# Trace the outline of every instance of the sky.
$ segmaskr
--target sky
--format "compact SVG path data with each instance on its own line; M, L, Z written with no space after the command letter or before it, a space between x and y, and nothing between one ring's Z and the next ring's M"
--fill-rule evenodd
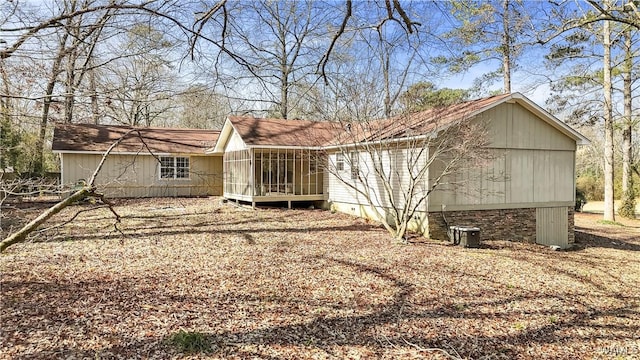
M521 92L543 107L550 93L549 80L546 76L551 72L542 63L548 49L537 46L529 46L525 50L512 77L512 90ZM442 71L435 74L429 74L430 68L423 71L418 67L413 71L420 76L408 81L406 86L416 81L431 81L441 88L470 88L477 78L500 67L500 62L494 59L486 61L470 67L463 72L453 74ZM405 3L410 14L421 21L420 30L425 34L437 33L440 37L438 41L428 35L421 35L434 44L448 41L442 34L449 30L455 29L458 23L449 15L434 10L433 6L441 7L443 3L431 3L417 1ZM192 83L213 84L216 80L211 63L204 62L197 64L191 62L183 47L172 51L167 57L173 59L174 68L180 71L176 83L186 86ZM370 20L375 19L379 14L381 9L368 2L356 1L354 7L361 19ZM43 9L39 12L44 16L52 11L53 0L22 0L21 4L26 4ZM235 96L242 93L254 95L260 92L258 88L245 82L235 87ZM538 9L541 16L549 9L548 3L536 1L524 1L525 7ZM238 67L229 67L234 63L227 58L222 63L221 69L225 71L236 71ZM485 89L487 93L500 90L503 84L500 79ZM200 45L207 55L214 54L216 49L201 41ZM440 55L438 46L431 46L424 57ZM564 3L577 8L586 6L585 2L577 1ZM257 20L256 14L248 12L235 12L241 16L253 16L254 18L245 20ZM355 21L348 26L347 39L351 30L361 24ZM186 38L175 29L176 38L186 43ZM340 11L343 1L328 2L333 5ZM15 36L15 33L0 32L0 37ZM207 27L203 31L215 34L216 29ZM490 27L481 31L491 31L496 30ZM239 73L236 79L248 75ZM241 3L230 1L230 4L236 5ZM395 59L402 62L402 55ZM217 82L218 84L228 81L224 79ZM391 26L395 23L391 22L384 26ZM325 49L328 45L328 41L323 45ZM194 5L194 14L198 10Z

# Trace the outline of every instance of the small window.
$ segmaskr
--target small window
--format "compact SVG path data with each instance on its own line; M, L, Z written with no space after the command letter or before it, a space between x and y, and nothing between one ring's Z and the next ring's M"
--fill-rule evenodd
M164 156L160 158L160 179L189 179L190 175L190 162L188 157L170 157Z
M358 179L359 171L359 160L358 153L356 152L351 152L350 156L351 164L351 179L355 180Z
M342 153L337 153L336 156L336 170L339 171L343 171L345 167L344 164L344 154Z

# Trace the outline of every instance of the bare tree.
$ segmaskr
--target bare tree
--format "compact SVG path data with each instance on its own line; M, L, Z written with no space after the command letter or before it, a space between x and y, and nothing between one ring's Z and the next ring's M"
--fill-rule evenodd
M611 64L611 38L610 21L604 21L603 26L603 47L604 51L603 58L603 82L604 104L604 137L605 141L604 156L604 220L615 221L614 192L614 133L612 95ZM610 6L607 2L606 7Z
M74 116L74 112L78 90L82 84L85 76L88 72L95 77L94 60L94 54L101 38L102 32L105 26L112 16L115 10L109 9L100 14L98 19L86 19L87 16L80 15L71 19L71 24L65 29L72 37L71 43L66 58L64 85L64 123L72 123ZM76 2L75 0L71 3L75 6Z
M325 169L363 204L367 206L373 217L380 222L396 241L406 241L406 233L420 215L426 213L427 200L432 192L443 185L444 181L465 170L484 165L491 158L484 122L468 119L459 113L454 116L439 109L432 109L421 113L401 115L388 120L365 122L341 123L344 128L343 135L330 153Z
M376 66L370 76L376 79L382 96L382 113L384 117L389 118L398 110L396 105L400 96L405 90L407 82L416 82L416 76L422 79L434 74L430 71L428 61L430 60L428 53L427 31L422 31L412 37L408 37L403 27L394 22L383 22L367 31L363 29L360 33L359 40L354 45L353 51L366 54L365 59Z
M627 27L624 31L624 64L622 73L623 79L623 92L624 106L622 144L622 202L618 211L621 216L631 218L635 218L635 196L632 167L633 163L632 144L632 137L634 124L632 103L633 97L632 91L633 59L632 37L631 28Z
M177 96L179 104L178 117L178 125L187 128L221 129L226 118L231 112L231 108L226 98L222 95L218 94L206 85L202 84L196 84L189 87Z
M100 36L100 31L111 16L111 9L102 7L92 8L97 1L61 0L56 3L60 15L51 15L58 20L51 22L44 20L38 25L31 25L39 22L43 17L44 9L32 5L27 6L23 12L15 13L13 18L6 23L7 27L0 29L4 32L21 34L10 39L18 39L13 43L8 45L2 51L4 62L22 46L33 47L40 46L43 54L53 53L53 57L42 59L32 54L26 58L35 62L42 61L48 63L47 75L43 85L44 91L40 96L29 98L33 101L41 101L35 155L32 172L40 175L44 170L44 158L48 125L52 117L52 109L57 109L56 88L61 81L64 85L64 120L69 122L73 116L74 105L77 89L88 69L88 60L92 58L93 51ZM8 89L4 88L5 96L10 96L14 94L6 94ZM66 72L64 80L60 77ZM9 27L10 23L16 27ZM29 39L29 46L25 45ZM28 78L33 75L27 74ZM83 61L83 65L78 64Z
M139 23L131 26L124 34L119 52L111 62L102 67L102 79L98 87L105 100L106 111L104 116L114 122L135 126L152 126L164 117L168 118L168 111L177 107L177 103L172 100L179 92L179 87L172 63L172 54L177 45L162 31L145 23Z
M306 89L297 87L298 83L313 83L317 61L321 57L323 40L328 37L326 26L328 15L328 9L317 6L319 3L312 1L268 1L236 3L234 8L229 10L240 15L229 18L228 23L229 30L225 38L227 48L235 55L241 56L246 65L233 68L231 76L242 87L241 96L247 97L248 90L255 88L255 98L267 103L274 117L288 118L297 105L294 101L302 101ZM224 73L225 64L218 64L219 71Z

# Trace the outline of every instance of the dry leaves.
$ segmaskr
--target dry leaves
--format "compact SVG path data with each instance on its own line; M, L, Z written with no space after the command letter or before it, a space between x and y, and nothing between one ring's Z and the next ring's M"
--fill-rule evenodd
M610 243L591 242L578 251L554 252L537 245L492 241L480 249L464 249L441 243L426 242L405 246L390 243L385 231L358 218L317 210L245 209L221 204L219 199L165 199L122 201L117 208L124 220L120 227L127 237L113 231L110 214L104 210L81 214L77 221L39 236L54 241L17 245L2 255L0 358L296 358L412 358L533 359L640 358L640 241L631 237L622 248ZM206 335L211 347L208 353L183 354L167 340L182 330ZM61 221L81 208L74 206L56 218Z

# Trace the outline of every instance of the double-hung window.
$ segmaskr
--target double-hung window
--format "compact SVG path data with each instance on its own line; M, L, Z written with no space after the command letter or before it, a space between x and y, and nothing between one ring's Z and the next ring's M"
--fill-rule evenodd
M359 175L359 156L358 152L354 151L350 153L351 171L351 179L353 180L357 180Z
M339 171L343 171L345 167L344 164L344 154L342 153L337 153L336 156L336 170Z
M162 156L160 159L160 179L190 179L190 161L189 157L181 157Z

